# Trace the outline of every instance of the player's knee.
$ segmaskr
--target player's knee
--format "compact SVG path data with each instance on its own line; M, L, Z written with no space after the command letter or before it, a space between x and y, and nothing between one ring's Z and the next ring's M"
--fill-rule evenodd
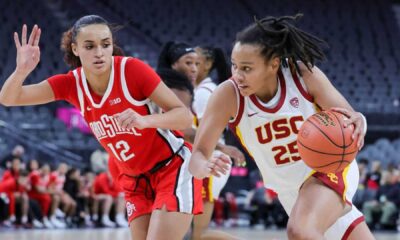
M312 227L308 227L298 223L296 223L289 221L287 227L287 231L288 239L293 240L314 240L321 239L323 238L323 234L319 233L316 229Z

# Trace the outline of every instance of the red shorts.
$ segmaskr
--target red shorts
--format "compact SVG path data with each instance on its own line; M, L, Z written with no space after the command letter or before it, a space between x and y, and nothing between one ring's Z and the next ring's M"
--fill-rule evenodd
M202 180L195 179L189 172L188 167L191 154L189 148L184 147L169 163L154 173L148 173L142 174L146 177L134 177L122 174L118 178L118 184L123 190L125 194L126 206L129 222L142 215L149 214L154 210L163 208L164 205L167 211L187 213L188 214L201 214L203 209L201 192Z

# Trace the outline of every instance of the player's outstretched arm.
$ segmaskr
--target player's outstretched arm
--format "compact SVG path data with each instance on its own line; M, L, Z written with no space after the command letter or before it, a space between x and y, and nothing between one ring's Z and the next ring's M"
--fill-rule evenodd
M17 51L16 64L16 68L12 74L8 78L5 82L0 92L0 103L7 106L32 105L46 103L54 100L54 94L48 82L44 81L40 83L26 86L22 86L24 81L27 77L36 67L40 60L40 55L39 42L41 33L41 29L36 25L34 26L28 40L27 37L27 26L23 24L21 36L21 41L17 32L14 33L14 40Z
M205 113L202 118L198 129L196 133L192 156L190 162L189 169L193 176L200 179L212 175L218 176L226 173L230 166L230 159L224 155L217 157L211 157L220 136L230 119L236 115L237 103L236 95L234 87L231 82L228 81L223 83L214 91L209 100Z

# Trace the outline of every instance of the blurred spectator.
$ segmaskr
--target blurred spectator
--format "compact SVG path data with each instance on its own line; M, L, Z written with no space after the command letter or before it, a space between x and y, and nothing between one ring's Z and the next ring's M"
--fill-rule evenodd
M87 226L92 226L90 221L90 217L87 206L88 206L89 192L85 189L81 180L81 175L79 170L75 168L70 168L66 174L66 178L63 189L64 189L65 193L69 195L76 203L76 214L72 220L72 222L76 223L80 225L83 223Z
M50 219L54 221L49 220L48 216L52 201L51 195L48 193L47 186L49 177L50 169L48 165L44 165L42 168L38 169L38 162L35 160L30 160L29 166L32 171L30 172L29 177L31 185L31 189L28 193L29 197L30 198L38 202L41 208L41 212L43 217L43 223L46 228L54 228L59 222L55 217ZM61 227L62 223L58 226Z
M97 174L106 171L108 166L108 159L109 157L107 152L106 152L102 149L97 149L91 154L90 158L91 170L95 173Z
M17 198L22 204L22 208L23 215L21 221L25 226L28 221L27 213L28 215L28 199L20 194L20 195L15 194L19 189L21 187L27 185L28 178L27 177L29 172L18 170L18 176L13 176L7 177L0 182L0 194L3 193L7 194L8 199L9 209L8 216L9 216L8 220L4 221L3 224L10 227L16 221L15 210L16 196L19 198ZM13 162L17 162L15 159Z
M6 169L9 169L11 166L11 161L15 158L19 158L23 163L25 159L24 153L25 155L25 150L23 146L21 145L16 145L10 154L5 156L0 162L0 167L2 167Z
M39 162L35 159L33 159L29 161L28 164L28 170L27 168L28 172L30 172L31 173L37 171L39 168Z
M226 227L235 226L237 225L238 213L238 208L235 195L234 194L230 192L226 192L223 196L222 194L218 199L215 199L214 204L213 221L219 226L225 225Z
M376 190L379 188L381 177L381 162L377 160L376 160L372 162L371 171L371 172L367 174L366 179L366 184L367 188L372 190Z
M366 187L367 177L369 172L368 171L368 165L369 163L367 159L360 159L358 161L359 175L360 173L359 184L357 190L353 198L352 202L358 209L362 209L362 206L365 201L372 200L375 198L375 190L371 190L367 188Z
M366 180L367 182L368 168L369 163L368 159L363 158L357 161L360 175L359 182L363 187L364 188L365 188Z
M379 216L377 222L381 228L392 228L396 227L396 221L398 208L396 207L400 205L400 185L399 181L400 171L395 171L391 172L385 171L383 175L382 181L382 185L378 188L376 196L374 200L369 201L364 204L363 211L365 218L366 222L372 229L377 227L374 217Z
M98 175L95 179L94 186L94 192L97 199L104 201L104 204L102 209L103 211L101 219L102 224L108 227L114 227L115 225L109 218L111 207L114 202L116 212L115 221L118 226L129 226L125 218L125 204L123 191L113 182L112 177L109 171L107 171Z
M64 185L65 181L65 175L68 170L68 165L64 163L60 163L57 170L52 172L50 176L48 187L49 191L53 198L51 212L54 212L56 216L63 218L63 217L67 216L66 220L68 223L72 223L71 218L75 213L76 207L76 203L74 199L72 199L70 195L63 190ZM63 211L59 210L59 206L62 206Z
M6 182L12 183L12 187L10 186L8 194L9 202L9 222L15 223L17 219L15 214L16 212L16 205L20 206L21 211L21 217L19 222L24 225L26 225L28 221L29 199L28 200L27 189L30 187L26 179L27 174L26 174L20 178L20 172L22 171L21 166L21 160L15 156L11 163L11 168L5 172L1 181L3 183L8 183Z
M259 181L256 185L256 187L249 192L247 199L247 209L250 214L250 226L255 226L259 224L264 224L265 228L269 226L276 226L285 227L288 219L288 217L280 203L275 192L269 189L266 189L262 181Z
M96 220L98 217L94 215L97 215L98 201L100 201L96 198L96 194L94 192L94 186L95 176L93 172L89 171L88 170L80 180L81 184L81 189L83 197L84 196L88 196L88 202L86 207L88 208L88 213L92 216L92 220ZM84 220L87 221L89 220Z

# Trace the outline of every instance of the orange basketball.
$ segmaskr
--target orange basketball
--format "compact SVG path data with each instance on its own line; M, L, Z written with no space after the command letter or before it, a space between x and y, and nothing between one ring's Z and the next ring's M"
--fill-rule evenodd
M354 129L353 124L345 128L344 129L343 122L347 117L340 113L332 111L322 111L311 116L304 122L299 131L297 139L297 143L300 155L304 162L310 167L319 172L328 173L333 173L342 171L346 167L353 161L358 151L356 140L352 140L351 136Z

